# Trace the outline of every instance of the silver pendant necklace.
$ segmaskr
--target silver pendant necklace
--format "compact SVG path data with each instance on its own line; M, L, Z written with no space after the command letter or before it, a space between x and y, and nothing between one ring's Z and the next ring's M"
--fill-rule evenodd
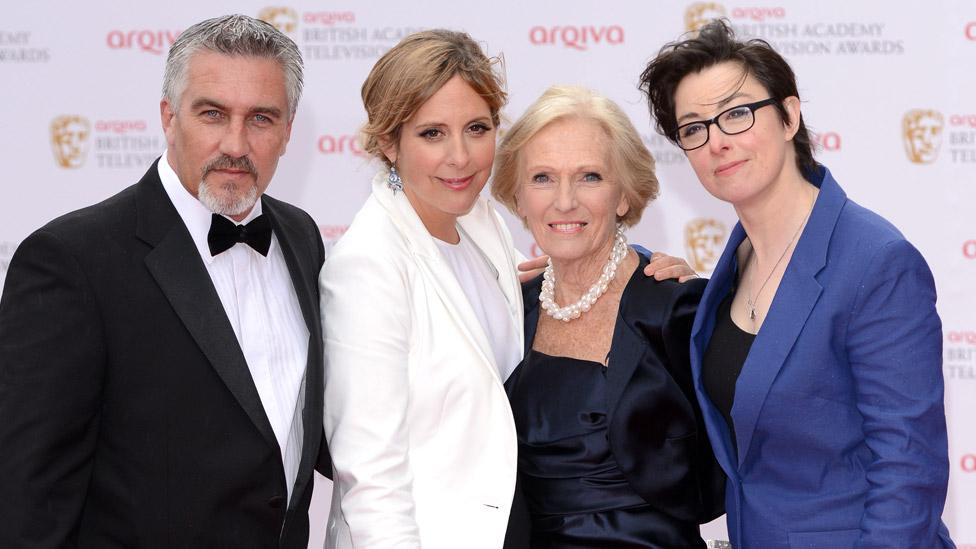
M813 204L811 203L810 208L790 239L785 248L777 260L761 285L754 298L750 287L748 291L747 299L747 303L749 307L749 317L754 325L756 321L756 304L763 290L769 281L779 265L785 257L812 213ZM755 249L750 242L750 247L749 256L746 262L747 263L755 257ZM753 263L758 269L758 258Z

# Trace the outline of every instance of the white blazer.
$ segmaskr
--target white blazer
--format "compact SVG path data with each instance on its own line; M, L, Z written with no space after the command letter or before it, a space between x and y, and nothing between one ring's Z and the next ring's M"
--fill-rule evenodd
M512 414L489 341L452 270L403 193L393 193L387 186L385 172L373 180L373 192L325 263L320 276L325 348L325 431L334 464L334 488L326 541L327 548L472 548L499 549L503 543L514 490L517 462L517 440ZM472 211L457 221L497 270L517 337L512 343L523 349L523 310L512 237L489 201L479 198Z

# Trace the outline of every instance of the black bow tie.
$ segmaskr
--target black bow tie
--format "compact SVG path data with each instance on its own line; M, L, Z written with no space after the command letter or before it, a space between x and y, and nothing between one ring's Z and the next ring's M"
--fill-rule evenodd
M208 243L211 255L215 256L229 249L238 243L246 243L263 256L267 256L270 246L272 234L271 226L268 217L262 214L245 225L237 225L230 220L218 214L213 214L211 226L208 235Z

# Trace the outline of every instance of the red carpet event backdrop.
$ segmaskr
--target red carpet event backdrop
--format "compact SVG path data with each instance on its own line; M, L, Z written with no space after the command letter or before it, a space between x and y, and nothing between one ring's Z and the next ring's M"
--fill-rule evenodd
M16 246L30 232L55 216L100 200L136 181L167 146L158 120L162 74L168 48L184 27L208 17L238 12L262 18L294 38L305 58L306 84L288 148L268 193L303 207L318 221L327 246L339 239L369 192L369 181L376 167L362 152L356 134L365 117L359 97L360 86L375 60L404 36L419 29L442 27L467 31L492 55L502 55L510 98L505 114L511 122L551 83L583 84L611 97L630 114L656 159L663 192L628 238L651 249L683 256L701 273L710 273L735 219L733 210L704 192L681 151L655 132L636 84L639 73L661 46L712 17L727 17L739 35L766 39L789 59L798 76L804 116L819 145L818 160L827 165L852 198L892 220L923 253L935 274L944 329L944 366L952 480L944 518L960 548L976 548L976 429L970 423L976 415L976 215L976 1L948 0L930 2L755 0L622 2L503 0L481 3L434 0L411 2L213 1L122 4L99 2L15 2L6 4L0 26L0 154L6 169L0 211L0 284ZM320 477L312 512L312 546L320 547L331 485ZM526 255L540 254L520 222L505 213L518 245ZM724 537L724 525L719 520L706 528L706 537Z

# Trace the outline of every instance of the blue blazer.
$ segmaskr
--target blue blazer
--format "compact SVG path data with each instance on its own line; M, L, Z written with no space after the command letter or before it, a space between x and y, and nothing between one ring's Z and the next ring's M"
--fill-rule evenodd
M947 437L943 402L942 341L933 276L921 255L890 222L849 200L827 170L823 167L813 178L821 191L737 381L732 414L737 439L734 447L727 424L704 390L701 361L715 325L717 308L737 280L736 250L746 236L741 224L737 224L707 286L692 329L691 359L695 388L716 457L727 474L726 507L730 539L737 549L893 547L954 547L941 520L948 482Z

